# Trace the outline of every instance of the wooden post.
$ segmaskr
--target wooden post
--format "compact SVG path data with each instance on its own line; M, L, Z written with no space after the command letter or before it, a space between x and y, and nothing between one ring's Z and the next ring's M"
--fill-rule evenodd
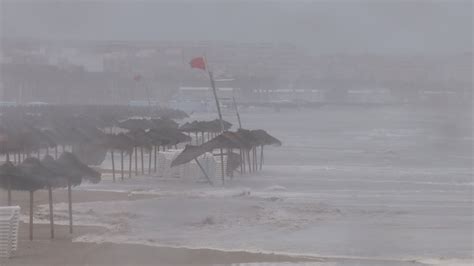
M71 182L69 178L68 181L68 200L69 218L69 231L72 235L73 231L73 225L72 208L72 199Z
M224 159L223 150L224 149L220 148L220 152L221 166L221 174L222 184L225 184L225 171L224 166L225 168Z
M54 239L54 224L53 209L53 205L52 190L51 185L48 185L48 193L49 207L50 225L50 229L51 239Z
M242 166L243 172L244 173L246 172L246 168L245 153L245 149L241 149Z
M114 183L116 179L115 178L115 169L114 156L114 152L112 148L111 151L111 155L112 169L113 181Z
M138 173L138 147L134 147L135 153L135 174L137 177Z
M254 171L255 171L259 170L257 168L257 155L256 148L257 150L256 146L254 147L253 148L253 161Z
M157 171L157 147L155 144L154 149L154 173L158 172Z
M210 185L214 185L213 184L209 177L205 171L205 170L197 159L196 157L195 159L194 159L197 164L205 176L207 180Z
M244 172L243 167L243 159L242 155L243 155L241 147L239 150L240 162L240 173L241 177L243 174L243 170Z
M252 171L252 167L250 155L250 150L248 150L246 151L247 155L247 160L249 173L253 172Z
M123 150L119 151L121 152L121 179L123 182L124 178L124 152Z
M55 159L58 159L58 148L56 144L55 149Z
M261 149L260 162L260 170L262 170L263 164L264 152L263 154L264 146L265 145L261 145Z
M11 176L8 176L7 193L7 202L8 206L11 206L11 200L12 202L11 193Z
M148 174L151 175L152 161L153 147L151 147L149 151L148 166Z
M140 147L141 157L141 173L144 174L145 174L144 169L144 156L143 147Z
M229 165L233 162L229 159L231 158L232 150L233 149L227 149L227 160L226 167L227 173L231 178L232 180L233 176L233 172L232 165L230 168Z
M129 154L129 166L128 177L131 178L132 176L132 161L133 149L132 149Z
M30 190L29 193L30 202L29 217L29 239L32 240L33 240L33 204L34 200L33 195L34 191L32 190Z
M254 153L255 167L255 171L258 171L258 161L257 150L257 146L255 146L254 149Z

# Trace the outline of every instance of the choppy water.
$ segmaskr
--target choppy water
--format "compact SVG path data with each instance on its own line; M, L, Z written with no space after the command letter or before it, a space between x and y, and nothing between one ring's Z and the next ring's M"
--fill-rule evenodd
M77 241L108 241L230 250L258 251L291 254L301 254L327 258L321 265L401 265L415 262L437 265L468 265L472 263L473 233L472 117L469 110L448 110L399 107L369 108L343 107L327 107L311 111L268 112L256 114L242 112L243 126L247 128L264 128L284 142L283 147L266 147L264 171L252 176L237 176L224 187L213 188L192 181L164 180L153 178L140 178L121 184L104 183L80 189L126 190L135 193L156 193L160 198L136 201L76 204L78 221L113 225L115 229L107 235L82 237Z

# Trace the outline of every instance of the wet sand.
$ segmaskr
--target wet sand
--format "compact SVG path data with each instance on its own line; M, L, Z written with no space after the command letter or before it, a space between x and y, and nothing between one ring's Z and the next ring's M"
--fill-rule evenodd
M76 237L87 234L99 234L105 232L106 228L87 226L74 226L74 234L69 234L68 226L60 225L55 225L55 239L51 241L49 224L34 224L34 241L28 241L28 224L20 223L19 247L14 257L7 259L0 259L0 265L90 265L181 265L185 264L200 265L209 265L213 264L222 265L262 262L299 262L318 261L314 259L309 259L280 255L240 252L228 252L206 249L194 249L163 247L155 247L142 245L103 243L97 244L75 242L71 241ZM129 200L139 199L148 196L130 196L126 193L115 192L73 191L74 202L83 202ZM15 192L13 194L13 205L21 205L23 215L28 213L28 196L26 192ZM37 191L35 195L34 205L47 204L47 191ZM66 202L67 197L67 191L58 189L54 194L54 203ZM0 194L3 201L6 196L6 192L2 190Z

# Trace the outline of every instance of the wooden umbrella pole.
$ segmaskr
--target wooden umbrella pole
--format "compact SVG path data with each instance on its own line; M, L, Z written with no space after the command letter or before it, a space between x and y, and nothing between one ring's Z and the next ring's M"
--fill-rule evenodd
M252 161L252 171L255 172L255 147L251 147L253 148L250 150L252 154L251 159L252 157L251 163Z
M123 150L119 151L121 152L121 179L123 182L124 178L124 154Z
M32 240L33 240L33 207L34 197L33 199L34 194L33 190L30 190L29 193L30 202L29 217L29 239Z
M141 173L144 174L145 174L144 167L144 154L143 147L140 147L141 159Z
M263 164L264 154L263 150L264 152L264 145L261 145L261 149L260 162L260 170L262 170Z
M242 160L242 168L244 173L246 172L246 168L245 153L245 149L241 149L242 156L241 154Z
M138 147L134 147L135 153L135 174L137 177L138 173Z
M48 192L49 208L50 226L51 239L54 239L54 224L53 209L53 205L52 190L51 185L48 185Z
M131 178L132 176L132 162L133 148L132 150L129 154L129 166L128 177Z
M223 150L224 149L220 148L220 152L221 166L221 172L222 184L226 183L225 182L225 171L224 166L225 168L224 161L224 157Z
M232 180L233 176L233 168L234 167L230 166L231 162L231 154L233 150L229 148L228 150L227 148L227 159L226 166L227 172L226 170L227 174L231 177Z
M254 155L254 168L256 172L258 169L257 167L258 163L257 158L258 160L257 155L257 147L255 146L253 151Z
M7 196L7 202L8 206L11 206L11 200L12 202L11 197L11 176L8 176L8 181Z
M73 231L73 225L72 208L72 196L71 185L71 181L72 180L68 179L68 200L69 218L69 231L72 235Z
M240 147L239 151L240 159L240 175L243 175L243 159L242 154L242 150Z
M157 147L158 146L154 145L154 173L158 172L157 171Z
M152 155L153 149L152 147L149 151L148 166L148 172L149 176L151 174L152 162Z
M246 153L247 157L247 160L249 173L253 172L252 171L252 167L250 155L250 150L248 150L246 151L247 155Z
M197 159L196 157L195 159L194 159L197 164L205 176L207 180L210 185L214 185L213 184L211 180L207 174L205 170Z
M115 176L115 169L114 154L113 149L111 149L111 155L112 169L113 181L114 183L116 179Z

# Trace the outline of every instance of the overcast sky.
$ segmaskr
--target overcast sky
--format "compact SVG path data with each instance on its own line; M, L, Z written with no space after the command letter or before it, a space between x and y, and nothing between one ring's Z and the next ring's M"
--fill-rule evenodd
M437 1L357 1L353 0L339 1L209 1L202 0L172 1L133 0L125 1L97 0L93 1L81 0L65 0L61 1L43 0L1 0L1 36L6 37L27 37L45 39L116 40L165 40L267 42L284 42L293 43L314 53L450 53L472 51L472 20L473 6L471 1L457 1L453 0Z

